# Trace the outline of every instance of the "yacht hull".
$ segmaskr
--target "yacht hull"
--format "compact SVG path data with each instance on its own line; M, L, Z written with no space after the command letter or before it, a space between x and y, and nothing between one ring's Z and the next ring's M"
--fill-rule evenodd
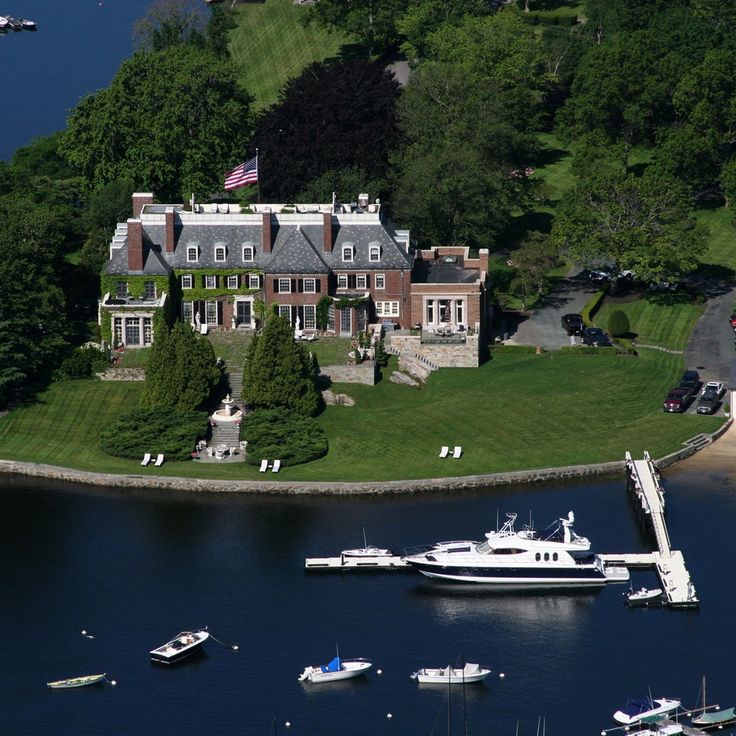
M574 587L603 586L608 582L607 577L596 568L570 568L566 569L542 568L523 569L519 568L462 568L442 567L409 559L410 564L424 575L430 578L457 582L504 586Z

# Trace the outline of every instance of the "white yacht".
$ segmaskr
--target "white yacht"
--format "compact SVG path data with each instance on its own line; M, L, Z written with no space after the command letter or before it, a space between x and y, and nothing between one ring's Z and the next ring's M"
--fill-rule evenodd
M647 697L629 700L624 707L614 713L613 717L615 721L626 726L644 722L652 722L658 717L663 717L676 710L680 707L681 703L679 699L660 698L654 699L649 695Z
M607 566L601 558L591 553L589 540L573 531L574 515L571 510L566 519L560 519L545 530L538 531L529 526L519 531L515 530L516 513L507 514L508 519L500 530L487 533L483 542L465 541L440 542L404 558L406 562L428 577L452 581L514 587L572 587L599 586L611 582L628 582L629 574L626 568Z

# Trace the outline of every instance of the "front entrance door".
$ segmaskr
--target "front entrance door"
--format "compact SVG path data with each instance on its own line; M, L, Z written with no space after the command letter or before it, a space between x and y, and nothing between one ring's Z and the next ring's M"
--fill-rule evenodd
M352 335L352 310L350 307L340 310L340 334L346 336Z
M236 317L237 325L242 325L251 326L251 310L252 302L239 300L240 301L236 301Z

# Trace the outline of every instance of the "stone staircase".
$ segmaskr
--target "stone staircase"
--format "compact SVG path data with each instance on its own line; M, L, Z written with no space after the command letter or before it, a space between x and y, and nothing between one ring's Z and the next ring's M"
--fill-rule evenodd
M211 447L223 444L229 447L238 447L240 438L240 427L232 424L227 425L219 425L212 428L211 438L209 443Z

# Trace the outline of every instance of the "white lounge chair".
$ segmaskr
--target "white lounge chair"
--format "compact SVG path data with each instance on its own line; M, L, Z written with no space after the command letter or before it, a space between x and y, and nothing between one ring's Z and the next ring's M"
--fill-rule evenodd
M160 467L164 462L165 457L163 453L159 453L154 464L156 467Z
M151 460L151 453L145 453L141 462L140 463L141 466L145 466L149 464Z
M267 459L262 459L260 465L259 472L263 473L267 471L268 467L268 463L269 464Z
M200 334L205 335L209 334L208 333L208 324L204 323L202 323L199 328Z
M274 460L272 467L272 472L277 474L280 470L281 464L281 459L276 459L278 460Z
M461 457L462 453L462 447L460 446L455 446L453 450L452 456L454 459L458 459Z
M442 446L439 455L440 458L445 458L448 456L449 452L449 447L447 446Z

